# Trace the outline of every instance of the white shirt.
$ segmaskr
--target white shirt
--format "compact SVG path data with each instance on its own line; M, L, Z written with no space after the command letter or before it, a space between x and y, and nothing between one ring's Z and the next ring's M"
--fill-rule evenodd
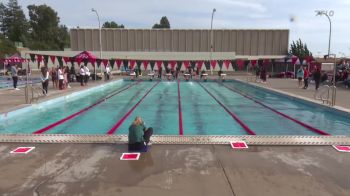
M41 78L42 82L44 82L49 79L49 72L46 72L45 76L42 75Z
M58 72L58 78L59 80L63 80L64 78L64 77L63 73L61 69L59 69Z
M110 66L106 67L106 73L109 74L110 72L110 67L108 67Z
M90 76L90 74L89 70L87 66L84 66L85 75Z
M85 70L83 66L82 68L80 68L79 74L85 76Z

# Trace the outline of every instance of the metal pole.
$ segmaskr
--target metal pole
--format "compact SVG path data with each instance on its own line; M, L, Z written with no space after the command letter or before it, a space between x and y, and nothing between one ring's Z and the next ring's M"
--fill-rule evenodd
M100 52L100 56L99 56L102 61L102 44L101 29L100 18L98 13L96 9L92 8L92 12L95 12L97 16L99 25L99 44ZM101 65L101 77L103 76L102 71L102 62ZM94 70L95 72L95 82L96 80L96 66Z
M29 70L29 60L27 64L26 77L26 81L25 92L25 96L26 104L30 103L29 102L29 101L28 92L29 94L28 89L28 85L29 81L27 80L29 80L28 76L29 72L28 74ZM27 53L25 53L25 59L27 59Z
M328 57L330 55L330 51L331 39L332 29L332 25L330 17L329 18L328 14L324 13L324 15L328 18L330 26L329 32L329 36L328 51Z
M336 105L335 104L336 94L336 54L334 54L334 62L333 77L333 81L332 96L332 106Z
M213 75L213 72L211 64L212 59L213 47L213 27L212 29L213 25L213 18L214 14L216 11L215 7L212 12L211 25L211 29L210 44L210 65L211 75Z

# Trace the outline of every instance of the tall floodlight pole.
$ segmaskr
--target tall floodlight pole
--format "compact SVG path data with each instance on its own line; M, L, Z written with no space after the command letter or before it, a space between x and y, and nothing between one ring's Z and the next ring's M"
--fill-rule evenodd
M102 44L101 29L100 18L98 13L96 9L92 8L91 11L96 13L98 21L99 27L99 40L100 56L101 61L102 59ZM102 71L102 65L100 65L101 69L101 77L103 76ZM95 68L95 82L96 80L96 66Z
M316 16L321 16L323 15L327 17L329 21L330 28L329 29L329 35L328 50L328 57L330 54L331 38L332 32L332 24L330 16L331 18L334 14L334 11L330 10L332 11L316 10L315 13L316 11Z
M327 57L330 58L330 56L333 56L334 58L333 74L333 78L332 95L332 101L331 105L333 106L335 105L336 93L336 83L335 79L336 71L336 54L330 54L331 37L332 31L332 25L331 18L334 14L334 11L316 10L316 16L321 16L323 15L327 17L329 22L330 27L329 30L329 36L328 49L328 53Z
M210 34L211 32L210 41L210 66L211 74L212 76L213 72L211 64L212 59L213 47L213 20L214 14L216 11L215 7L212 12L211 23L211 30Z

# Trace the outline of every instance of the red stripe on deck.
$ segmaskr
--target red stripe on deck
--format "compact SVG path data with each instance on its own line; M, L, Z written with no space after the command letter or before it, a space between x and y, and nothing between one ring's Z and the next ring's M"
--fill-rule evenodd
M180 87L180 82L179 79L177 84L178 86L178 104L179 120L179 134L182 135L183 135L183 129L182 114L181 100Z
M211 93L205 88L202 84L198 83L214 100L216 100L217 103L222 106L227 113L231 115L231 117L239 123L245 130L249 135L255 135L257 134L253 131L245 124L238 118L238 116L233 113L222 103Z
M128 86L128 87L114 93L105 98L101 99L92 105L89 106L69 116L54 123L49 125L46 127L38 130L32 133L35 134L41 134L63 123L85 112L96 106L106 100L126 90L139 83L141 82L139 81L136 83L134 83Z
M130 115L139 105L144 99L153 89L156 85L158 85L160 81L157 82L157 83L153 85L151 89L149 89L146 93L132 108L117 122L107 133L108 134L114 134L114 133L122 124Z
M230 90L239 94L243 96L268 109L290 120L312 131L321 135L332 135L326 132L313 127L302 122L287 115L283 113L278 111L275 109L270 107L248 95L245 94L237 90L227 86L223 84L221 84L225 87Z

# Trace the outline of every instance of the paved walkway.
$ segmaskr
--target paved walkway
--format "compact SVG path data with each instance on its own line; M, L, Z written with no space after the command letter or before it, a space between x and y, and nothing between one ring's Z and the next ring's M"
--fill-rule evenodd
M157 196L165 195L170 196L174 195L209 196L215 195L226 196L254 196L258 195L279 196L334 196L350 196L350 175L348 168L350 161L349 153L338 153L330 146L250 146L248 150L233 151L229 145L153 145L150 152L142 154L139 161L119 161L121 154L127 150L127 145L105 144L52 144L0 143L0 195L88 195L128 195L148 195ZM306 90L296 88L296 81L284 79L270 79L268 87L297 95L312 98L313 86ZM23 107L24 99L23 91L0 90L0 111L9 111L17 107ZM49 95L44 100L49 99L86 88L73 84L73 88L63 91L49 89ZM350 90L339 90L337 102L340 106L349 108ZM37 148L25 155L13 155L8 152L18 146L33 146ZM235 75L234 78L246 81L246 76ZM91 83L87 88L100 84L100 83Z

